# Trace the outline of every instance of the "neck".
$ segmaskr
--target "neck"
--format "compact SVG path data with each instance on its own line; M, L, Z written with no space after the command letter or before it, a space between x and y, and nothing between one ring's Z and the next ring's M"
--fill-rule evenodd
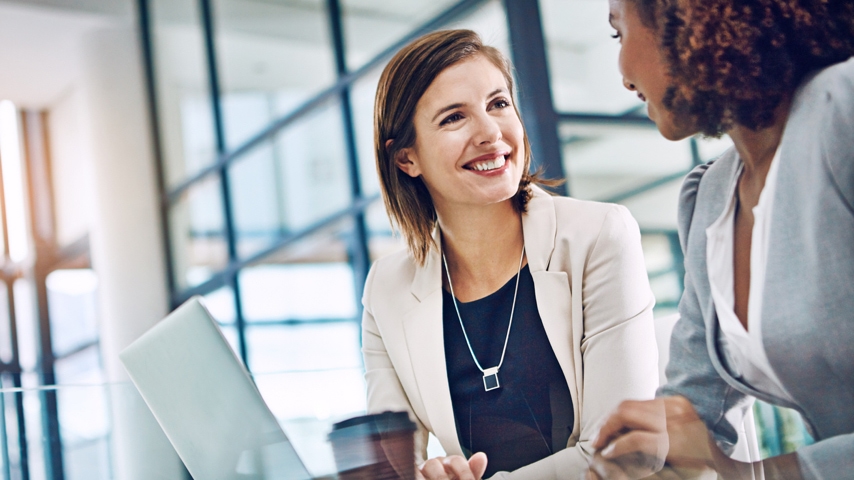
M442 233L442 250L447 259L457 298L464 301L480 298L496 290L517 272L524 241L522 232L521 215L516 212L510 200L493 205L473 207L460 207L437 209L438 222Z
M790 99L785 99L775 110L773 123L768 127L757 130L738 125L730 129L728 133L732 139L735 147L744 165L744 173L749 176L759 176L763 178L767 173L782 138L790 107Z

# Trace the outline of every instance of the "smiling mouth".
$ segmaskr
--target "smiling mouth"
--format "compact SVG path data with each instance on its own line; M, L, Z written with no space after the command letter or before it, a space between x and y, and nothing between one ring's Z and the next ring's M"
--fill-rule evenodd
M494 170L502 168L505 164L507 160L507 155L502 156L498 156L494 158L486 160L478 161L473 162L464 166L465 169L477 171L487 171Z

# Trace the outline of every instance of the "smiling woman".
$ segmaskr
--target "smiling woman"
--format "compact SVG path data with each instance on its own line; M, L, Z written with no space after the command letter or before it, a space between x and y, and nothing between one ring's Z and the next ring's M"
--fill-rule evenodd
M530 195L529 183L543 180L528 172L530 164L530 145L522 127L517 107L512 98L513 80L509 63L497 49L482 45L474 32L458 31L466 35L428 35L412 43L388 64L379 83L375 105L375 148L384 201L391 217L405 233L409 246L419 263L423 263L432 242L431 234L436 221L432 195L426 183L420 179L418 149L420 144L422 156L431 154L429 148L452 148L442 143L433 145L426 136L434 138L456 132L457 144L462 145L473 127L488 125L480 117L464 121L467 117L490 111L490 118L496 118L500 114L504 124L517 138L503 139L503 147L508 148L507 141L519 142L513 151L516 167L512 173L519 176L514 185L513 205L517 211L523 212ZM482 154L495 154L496 146L488 146ZM416 136L417 123L422 128L422 136ZM477 79L479 85L468 85L470 79ZM450 86L456 90L451 94L443 89ZM410 58L403 62L407 50ZM477 78L486 72L488 78Z
M377 260L368 277L364 293L363 346L370 413L394 410L407 411L418 426L416 456L420 475L428 479L493 477L534 479L573 478L587 469L592 434L599 421L622 400L651 398L658 383L657 356L652 319L653 297L648 285L636 222L624 207L550 196L536 184L544 182L530 171L530 147L515 103L510 63L494 48L483 45L474 31L456 30L428 34L404 48L390 61L380 80L375 103L375 147L384 200L392 221L408 240L408 250ZM434 433L449 456L442 459L426 459L426 433Z
M521 122L510 101L510 94L501 71L485 57L477 56L451 66L438 75L419 101L413 121L417 135L413 146L400 149L396 154L395 165L412 178L421 177L438 211L453 211L456 205L497 204L516 195L520 179L528 161Z

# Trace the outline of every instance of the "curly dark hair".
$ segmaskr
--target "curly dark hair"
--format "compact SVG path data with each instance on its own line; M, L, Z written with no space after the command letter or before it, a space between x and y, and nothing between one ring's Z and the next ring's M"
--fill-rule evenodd
M802 81L810 72L845 60L854 55L854 3L850 0L632 0L645 24L657 31L673 82L665 94L664 105L681 118L691 121L698 130L709 136L719 136L736 124L757 130L773 124L775 111L782 101L791 96Z

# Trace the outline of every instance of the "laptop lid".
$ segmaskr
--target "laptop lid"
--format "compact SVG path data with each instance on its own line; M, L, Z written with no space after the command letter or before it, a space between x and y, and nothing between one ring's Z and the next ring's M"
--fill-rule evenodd
M213 319L201 303L199 297L193 297L169 315L120 353L120 358L135 385L189 471L197 480L222 479L308 480L312 478L257 389L244 366L232 350Z

